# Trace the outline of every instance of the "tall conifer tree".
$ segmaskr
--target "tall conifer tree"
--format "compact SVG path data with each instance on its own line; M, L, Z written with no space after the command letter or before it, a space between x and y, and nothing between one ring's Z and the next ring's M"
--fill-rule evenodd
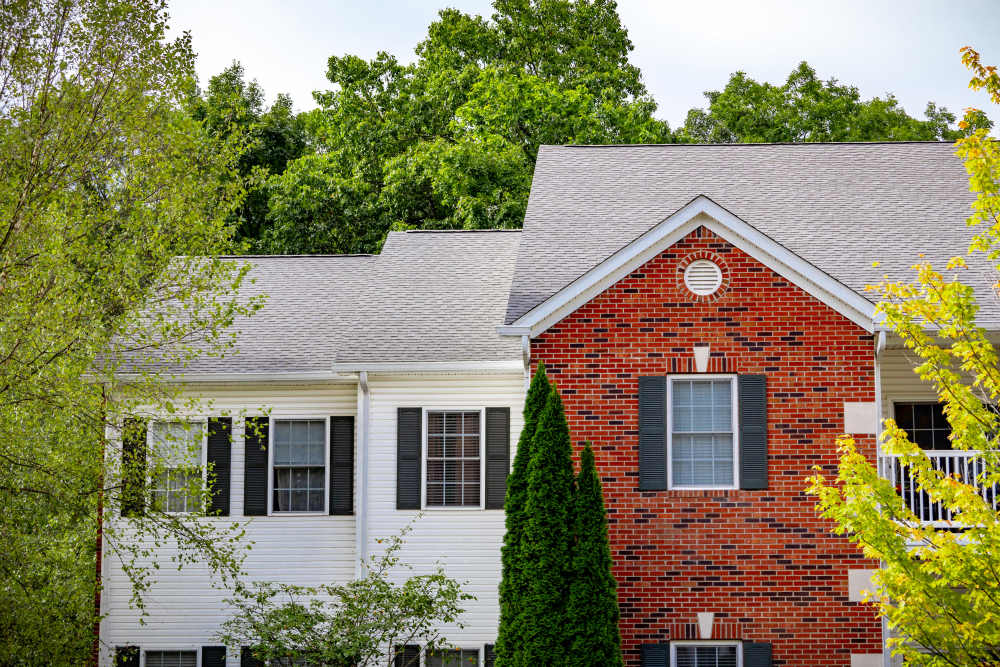
M554 386L547 397L535 431L529 463L523 541L520 549L523 598L520 606L518 625L520 646L514 647L517 654L516 664L536 666L558 664L567 659L570 644L566 626L567 582L571 571L573 472L571 440L560 396Z
M602 488L590 443L587 443L581 454L581 468L574 493L573 512L575 543L573 550L567 614L567 630L571 635L569 655L573 656L574 664L584 667L620 667L623 663L620 647L619 610L616 592L616 583L611 571L612 564Z
M533 377L527 393L523 413L523 425L518 443L512 471L508 477L505 503L506 521L506 532L502 549L502 577L500 585L500 622L496 648L496 666L501 667L522 667L517 648L523 643L519 627L519 614L525 589L521 551L526 519L525 510L528 482L528 468L532 452L532 443L540 414L551 389L545 370L544 364L540 362Z

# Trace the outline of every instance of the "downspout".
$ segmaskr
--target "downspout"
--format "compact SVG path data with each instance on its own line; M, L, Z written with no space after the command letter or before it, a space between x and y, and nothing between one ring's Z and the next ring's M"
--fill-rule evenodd
M531 357L530 342L531 340L529 335L522 335L522 358L524 366L524 376L525 392L529 388L531 376Z
M356 578L364 577L367 557L367 526L368 510L367 475L369 456L370 394L367 371L359 371L359 376L357 446L358 452L357 463L356 490L358 499L355 530L356 534Z

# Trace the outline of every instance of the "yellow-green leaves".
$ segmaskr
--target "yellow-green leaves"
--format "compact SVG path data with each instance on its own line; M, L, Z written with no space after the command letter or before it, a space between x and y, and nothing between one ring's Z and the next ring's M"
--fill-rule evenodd
M941 272L923 261L914 266L913 282L885 280L869 289L882 297L878 309L887 325L916 358L915 375L934 387L951 427L951 448L968 453L962 466L947 468L921 450L893 420L886 419L879 441L886 458L877 463L860 454L853 439L844 435L839 442L841 457L835 480L816 474L807 491L818 498L817 511L835 522L835 531L856 542L866 556L882 561L874 580L879 590L868 601L883 613L899 637L888 640L891 648L911 664L932 665L995 664L1000 658L1000 517L996 509L1000 479L1000 421L995 407L1000 401L1000 359L986 330L975 322L980 308L972 289L960 281L968 260L954 256ZM970 112L963 127L971 133L956 143L957 153L964 158L976 200L968 223L978 228L969 253L983 253L996 262L1000 257L1000 153L983 128L983 118ZM993 68L981 67L976 53L967 48L963 60L976 74L971 85L989 90L994 101L1000 101L1000 83ZM911 504L925 508L932 505L943 509L931 525L926 509L917 514Z

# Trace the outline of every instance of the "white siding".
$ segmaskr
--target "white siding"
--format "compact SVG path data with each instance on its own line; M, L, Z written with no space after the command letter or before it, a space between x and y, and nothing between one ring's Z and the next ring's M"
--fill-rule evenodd
M880 356L880 365L882 392L882 419L893 417L892 403L897 402L937 401L937 397L933 387L930 383L922 381L913 370L917 362L913 353L906 349L885 349Z
M475 409L489 407L509 407L511 411L511 461L521 426L524 390L524 376L450 376L422 376L373 377L370 382L372 403L369 469L369 523L367 544L369 553L377 553L382 548L375 539L395 534L418 515L417 511L396 510L396 420L398 407ZM500 578L500 548L504 532L504 512L496 510L426 509L415 522L406 542L402 558L413 566L415 574L431 572L439 561L449 576L466 583L464 589L478 599L466 603L462 629L451 627L443 628L446 637L456 647L475 648L495 641L498 622L498 586Z
M129 607L131 588L114 556L105 558L103 603L106 617L102 625L102 640L108 648L129 643L145 649L178 649L220 644L214 636L226 614L225 591L212 588L212 579L204 566L188 565L179 571L168 562L169 549L163 548L159 559L163 567L155 574L156 583L145 597L149 614L144 625L140 623L138 612ZM306 585L348 580L354 575L355 559L354 516L253 516L246 537L255 543L245 562L246 580L273 580ZM336 415L355 415L357 408L357 386L353 384L258 386L246 389L234 386L200 388L195 395L208 399L204 409L191 412L202 415L234 414L234 430L232 447L231 520L243 519L243 481L244 477L243 414L259 414L267 408L274 417L326 417ZM239 665L238 656L229 656L229 666ZM105 652L105 664L110 664L111 650Z
M398 407L481 409L487 407L510 407L511 461L521 425L524 390L523 375L412 374L370 377L371 410L369 431L367 553L378 553L383 547L377 540L397 533L420 513L396 510L396 415ZM428 509L414 523L401 557L415 569L399 574L432 572L438 562L477 599L466 603L462 622L466 628L443 627L450 642L459 647L476 648L495 641L499 610L497 589L500 577L500 548L504 531L504 512L497 510L454 510ZM128 607L130 589L119 566L108 557L105 562L104 622L102 626L106 665L115 645L133 644L145 649L178 649L219 644L213 637L226 613L225 592L213 589L206 569L189 565L179 571L168 567L157 572L156 584L146 597L149 616L142 626L137 612ZM303 585L347 580L355 575L355 517L311 516L253 517L247 536L256 542L245 563L248 580L276 580ZM234 385L199 388L199 394L212 402L202 414L257 413L266 406L274 417L323 417L331 415L355 415L358 407L358 387L351 384L238 387ZM231 501L232 518L243 517L243 445L242 418L234 419ZM229 656L228 666L238 666L239 656Z

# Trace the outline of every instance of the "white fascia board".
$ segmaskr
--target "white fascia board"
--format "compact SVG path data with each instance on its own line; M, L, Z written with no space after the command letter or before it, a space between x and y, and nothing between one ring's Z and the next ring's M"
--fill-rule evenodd
M523 373L523 361L519 359L496 361L462 361L440 362L381 362L375 363L355 362L333 363L333 371L342 373L367 371L369 373L397 373L434 372L453 373L458 372L481 373Z
M179 373L169 375L165 374L159 378L168 383L206 383L305 382L319 381L330 382L357 382L357 376L326 371L307 372L239 373L193 373L189 374ZM125 381L141 379L147 376L135 374L117 374L116 378Z
M680 240L699 226L703 225L871 333L874 329L874 304L760 232L704 195L700 195L663 221L613 254L511 324L497 327L498 334L507 335L524 335L524 329L529 328L531 337L536 337L605 290ZM697 219L702 213L712 220Z

